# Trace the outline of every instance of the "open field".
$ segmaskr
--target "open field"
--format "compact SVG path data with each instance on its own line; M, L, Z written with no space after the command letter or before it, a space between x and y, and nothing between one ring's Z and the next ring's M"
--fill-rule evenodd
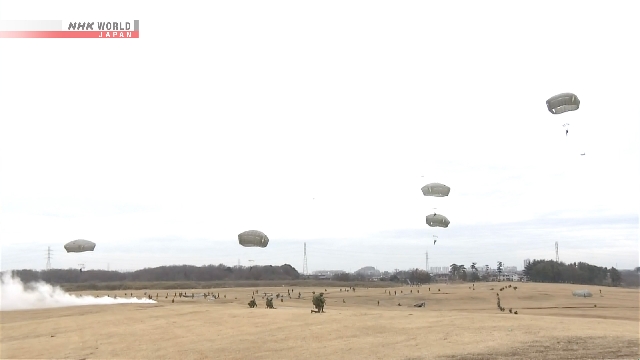
M639 359L639 290L563 284L518 283L478 283L472 291L471 284L435 285L419 287L361 288L348 292L335 287L293 287L292 298L285 296L283 302L273 299L276 309L267 310L261 295L257 296L258 309L250 309L247 305L253 291L287 294L287 287L250 288L188 289L187 294L210 291L220 294L220 299L178 298L172 303L174 293L186 290L134 290L134 296L142 297L145 292L158 296L158 304L133 304L71 307L52 309L0 312L1 358L42 359L64 358L83 359L252 359L325 357L333 359ZM312 291L324 292L327 302L324 314L310 314ZM80 294L130 296L130 291L85 291ZM573 297L571 291L586 288L594 294L590 299ZM501 313L496 306L497 292L506 311ZM413 304L426 301L426 308L415 308ZM499 291L500 287L510 284L519 287ZM508 313L509 308L519 311L517 315ZM297 300L298 291L303 297Z

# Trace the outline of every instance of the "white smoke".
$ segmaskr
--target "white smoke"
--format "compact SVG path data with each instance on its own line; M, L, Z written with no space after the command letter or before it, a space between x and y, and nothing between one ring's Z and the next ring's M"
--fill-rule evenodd
M90 305L105 305L130 303L149 304L156 303L156 301L144 298L111 298L106 296L97 298L94 296L81 296L69 294L60 288L41 281L23 284L21 280L9 271L3 273L0 283L1 292L0 299L0 311L21 310L49 308Z

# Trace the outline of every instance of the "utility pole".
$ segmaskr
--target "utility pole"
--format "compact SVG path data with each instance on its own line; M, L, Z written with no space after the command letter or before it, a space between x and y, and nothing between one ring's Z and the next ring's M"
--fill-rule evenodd
M428 265L429 259L428 255L428 251L426 251L426 265L425 269L428 273L429 270Z
M50 270L51 268L51 250L50 245L47 250L47 257L46 270Z
M303 266L303 275L308 275L308 269L307 256L306 245L306 241L304 244L304 249Z
M559 262L559 258L558 247L558 243L557 241L555 242L555 246L556 260L555 260L558 264Z

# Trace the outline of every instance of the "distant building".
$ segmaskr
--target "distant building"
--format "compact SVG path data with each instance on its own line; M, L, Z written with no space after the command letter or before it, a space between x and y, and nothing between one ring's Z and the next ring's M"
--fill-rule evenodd
M354 272L358 275L363 275L372 278L376 278L380 277L382 273L374 267L370 266L366 266Z
M429 269L429 273L434 274L448 274L450 271L450 267L446 266L442 267L430 267Z
M518 273L517 272L517 267L515 266L505 266L503 269L503 273L512 274Z
M338 274L345 273L347 272L343 270L318 270L312 272L312 275L319 276L331 277Z

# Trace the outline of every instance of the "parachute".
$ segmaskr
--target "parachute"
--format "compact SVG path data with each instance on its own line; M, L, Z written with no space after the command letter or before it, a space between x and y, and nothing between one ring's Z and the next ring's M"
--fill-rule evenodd
M424 196L441 197L447 197L450 192L450 187L440 183L430 183L420 188ZM447 228L451 222L444 216L438 214L434 212L434 214L428 215L426 218L426 223L431 227L436 227ZM437 241L437 235L433 235L433 245L435 245Z
M440 214L435 213L426 216L426 223L431 227L437 227L446 228L449 226L450 222L444 215L440 215Z
M248 230L238 235L239 244L245 247L259 247L263 248L267 247L269 240L267 236L263 232L256 230Z
M548 110L553 114L556 115L578 110L580 106L580 100L575 94L571 93L562 93L549 98L546 102ZM568 136L569 128L570 127L569 123L564 123L563 127L565 130L565 136Z
M591 292L588 290L576 290L572 292L573 296L580 297L591 297L593 296Z
M563 93L554 96L550 98L546 101L547 107L550 112L555 115L564 113L570 111L574 111L579 109L580 101L576 95L572 93Z
M64 245L65 250L69 253L73 252L75 253L89 251L94 251L96 244L93 242L87 240L80 239L71 241Z
M445 197L449 195L450 191L450 187L447 186L443 184L437 183L431 183L422 187L421 189L424 196Z

